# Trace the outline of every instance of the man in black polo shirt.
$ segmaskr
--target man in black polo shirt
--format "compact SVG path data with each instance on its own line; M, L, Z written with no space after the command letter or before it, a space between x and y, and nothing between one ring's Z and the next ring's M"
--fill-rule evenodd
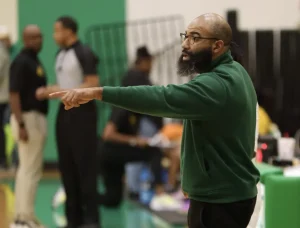
M96 165L97 137L97 119L96 106L95 102L89 102L73 112L67 112L61 104L57 118L56 132L59 160L59 166L62 178L63 185L67 196L65 211L68 222L68 227L72 228L81 226L90 228L99 227L97 196L97 176ZM69 17L61 17L55 22L54 29L54 38L60 49L57 55L55 68L57 80L57 85L39 89L37 95L42 98L47 97L50 92L79 87L94 87L99 85L99 79L97 73L97 58L89 48L78 40L77 35L78 26L75 20Z
M17 56L11 65L10 74L10 104L12 112L11 121L12 130L14 137L18 144L18 149L20 162L16 177L16 185L15 190L16 202L13 227L18 227L21 225L25 227L39 228L43 227L37 220L34 214L34 201L38 183L42 175L43 149L47 131L46 117L48 105L46 100L41 101L36 98L35 93L37 88L46 85L46 75L43 67L38 57L40 51L42 46L42 35L40 29L35 25L29 25L24 29L23 36L24 48Z

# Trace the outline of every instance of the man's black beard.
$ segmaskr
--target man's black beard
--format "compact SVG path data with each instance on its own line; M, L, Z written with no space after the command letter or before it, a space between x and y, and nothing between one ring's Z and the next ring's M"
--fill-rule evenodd
M183 50L183 53L187 54L188 54L189 58L189 60L184 61L183 58L183 54L181 55L179 59L177 64L178 69L177 70L178 75L183 76L190 76L194 74L197 74L206 72L209 70L212 60L212 53L211 48L210 48L199 51L200 52L194 53L193 53Z

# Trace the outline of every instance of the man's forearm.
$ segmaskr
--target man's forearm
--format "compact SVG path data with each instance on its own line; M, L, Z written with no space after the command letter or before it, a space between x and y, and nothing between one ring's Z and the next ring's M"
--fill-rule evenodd
M18 93L15 92L10 94L10 104L11 110L16 119L19 124L23 123L22 112L21 106L20 97L19 93Z
M57 85L50 85L52 86L48 86L47 85L46 90L44 95L48 98L49 98L49 94L61 91L63 90Z
M212 118L216 118L219 114L227 100L227 91L225 85L220 82L218 78L208 76L202 81L199 79L180 85L156 86L143 86L121 87L103 87L102 91L100 91L100 97L102 101L133 112L151 115L154 116L180 119L205 120Z
M84 104L94 99L101 100L114 106L138 113L151 115L154 116L180 119L205 120L212 118L216 118L220 113L224 106L227 100L227 91L225 85L219 82L219 79L207 77L205 83L201 81L192 81L188 83L180 85L156 86L143 86L121 87L99 87L65 91L51 94L51 98L61 98L65 105L65 109L68 110L71 108L80 106L80 104Z
M100 87L97 87L93 88L93 95L94 99L98 100L102 100L116 106L122 108L135 112L140 113L147 114L160 117L179 118L183 118L179 114L178 116L176 112L172 112L171 108L168 108L166 104L161 103L162 100L158 97L151 97L151 103L156 103L156 106L148 105L146 101L148 99L145 99L145 102L139 102L140 105L137 105L137 103L134 98L130 98L130 102L125 102L128 104L124 105L123 105L121 101L121 100L126 97L117 97L118 94L113 92L113 94L117 96L111 96L112 93L110 91L110 99L108 100L104 98L104 100L103 100L103 96L105 89L107 90L111 88ZM142 98L140 95L138 99ZM128 87L124 89L129 89ZM168 110L167 112L165 111Z
M157 86L136 86L134 87L119 88L107 87L99 88L95 94L95 99L98 99L124 109L134 112L160 117L174 118L181 119L190 118L194 118L197 116L189 113L189 110L182 105L182 101L175 97L170 100L166 99L164 92L164 88Z
M51 85L53 86L48 86L47 88L47 92L48 94L61 91L63 90L57 85Z

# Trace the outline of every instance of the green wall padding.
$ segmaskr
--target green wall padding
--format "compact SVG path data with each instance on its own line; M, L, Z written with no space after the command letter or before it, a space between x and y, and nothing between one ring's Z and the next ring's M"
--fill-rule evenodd
M260 163L254 162L255 165L258 170L259 170L260 174L260 182L264 184L265 184L265 179L270 175L283 175L283 170L282 168L271 165L264 163Z
M279 175L271 175L266 178L265 183L265 228L300 228L300 217L299 213L300 209L300 200L299 196L300 192L300 177L287 177Z
M84 0L86 1L78 0L53 0L49 1L31 0L19 0L18 6L19 8L19 32L20 36L24 27L29 24L36 24L40 26L44 35L44 42L43 49L40 55L40 57L43 62L47 72L49 84L55 83L54 62L55 58L55 54L58 48L53 40L53 26L55 21L59 16L66 15L73 16L78 21L80 30L79 34L83 41L86 30L89 26L97 24L104 24L125 21L125 8L126 2L123 0L103 1L95 0ZM56 161L57 157L55 138L54 131L55 133L55 123L58 104L58 101L51 101L49 108L50 111L48 117L48 134L47 141L44 153L44 159L48 161ZM124 44L121 44L122 48L126 48L125 41L126 34L124 32Z

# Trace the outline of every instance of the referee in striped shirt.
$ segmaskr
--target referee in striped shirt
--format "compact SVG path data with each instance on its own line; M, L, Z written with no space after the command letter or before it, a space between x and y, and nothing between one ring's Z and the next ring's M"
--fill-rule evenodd
M68 228L96 228L100 227L97 200L96 152L97 148L97 119L96 106L95 102L90 102L69 113L61 103L57 117L56 132L59 160L59 166L65 191L67 198L65 210L68 223ZM78 26L75 20L70 17L61 17L55 22L54 29L54 38L60 49L56 57L56 63L55 67L57 80L57 85L41 88L37 93L38 96L47 97L50 92L79 87L94 87L99 85L99 78L97 74L97 69L98 59L89 48L80 42L77 37Z

